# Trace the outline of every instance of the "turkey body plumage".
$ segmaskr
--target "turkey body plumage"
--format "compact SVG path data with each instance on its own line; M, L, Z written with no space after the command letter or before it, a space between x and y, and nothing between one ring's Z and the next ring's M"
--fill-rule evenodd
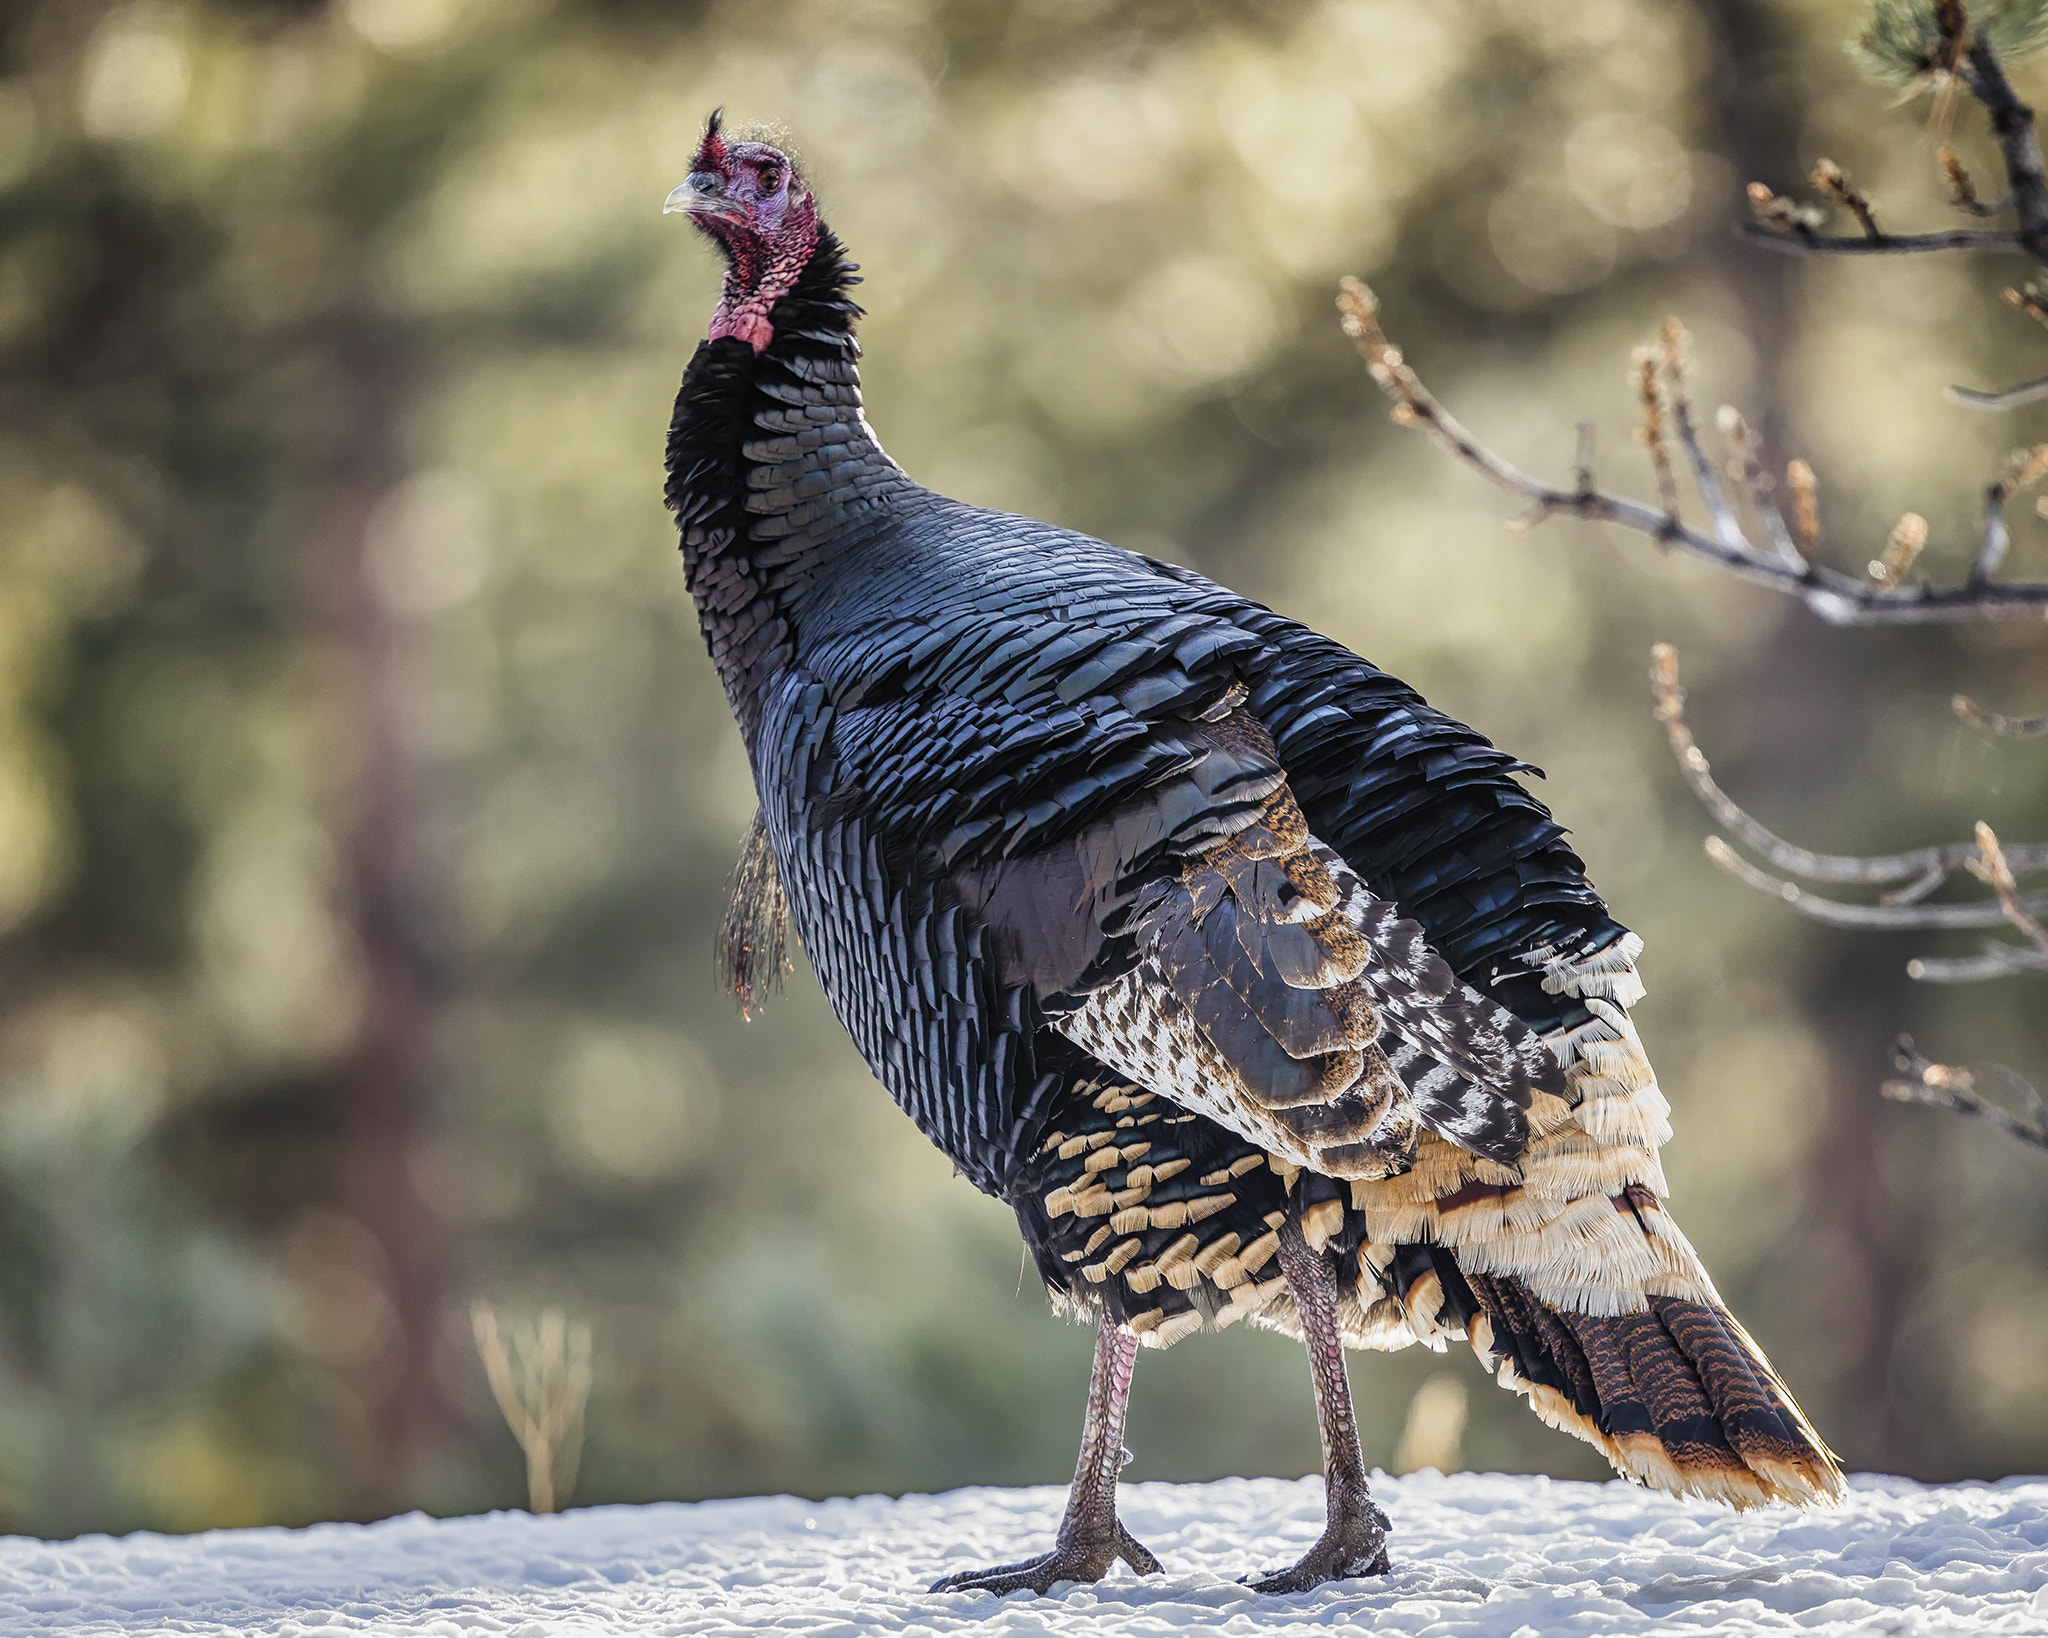
M1156 1346L1246 1318L1336 1348L1467 1342L1502 1382L1641 1481L1741 1504L1833 1497L1839 1471L1662 1208L1667 1107L1631 1022L1639 942L1609 915L1552 817L1517 779L1535 772L1336 643L1193 573L1042 522L956 503L919 486L885 456L860 410L850 264L819 222L766 294L753 291L736 256L721 315L754 298L762 319L712 335L688 366L670 431L668 489L703 630L743 734L760 794L764 858L746 894L780 891L808 959L861 1055L900 1106L975 1186L1010 1203L1054 1302L1095 1317L1104 1335L1068 1535L1095 1546L960 1583L1038 1586L1143 1554L1115 1522L1102 1441L1118 1442L1133 1337ZM772 148L724 143L714 127L690 185L692 203L748 186L745 165L788 164ZM1345 1542L1289 1586L1384 1565L1360 1469ZM1350 1412L1339 1360L1322 1395L1334 1533Z

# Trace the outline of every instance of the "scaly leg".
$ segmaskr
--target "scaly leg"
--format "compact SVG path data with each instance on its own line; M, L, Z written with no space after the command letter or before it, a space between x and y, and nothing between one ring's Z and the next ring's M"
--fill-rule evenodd
M1121 1557L1140 1576L1159 1572L1159 1561L1130 1535L1118 1519L1115 1503L1117 1480L1124 1459L1123 1436L1126 1408L1138 1345L1137 1338L1104 1321L1098 1332L1081 1448L1064 1518L1051 1552L1023 1562L948 1576L935 1583L930 1591L985 1591L1001 1595L1027 1587L1043 1596L1056 1581L1095 1583Z
M1312 1370L1325 1464L1327 1523L1322 1537L1293 1567L1251 1582L1254 1590L1275 1594L1304 1591L1334 1579L1389 1573L1385 1537L1391 1521L1371 1500L1355 1421L1337 1317L1338 1292L1334 1259L1309 1248L1297 1221L1291 1216L1280 1229L1279 1260L1298 1311Z

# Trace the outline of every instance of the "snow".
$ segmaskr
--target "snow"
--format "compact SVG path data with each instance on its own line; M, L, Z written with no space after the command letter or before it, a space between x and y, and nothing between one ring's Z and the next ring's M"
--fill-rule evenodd
M941 1573L1036 1552L1049 1543L1064 1497L1055 1487L813 1502L786 1498L592 1508L540 1519L515 1512L441 1521L414 1514L373 1524L45 1541L0 1539L0 1633L431 1634L457 1638L539 1638L561 1634L721 1634L776 1629L822 1638L898 1632L1147 1633L1206 1626L1243 1634L1351 1626L1435 1637L1722 1633L2048 1634L2048 1479L1939 1487L1862 1476L1842 1510L1801 1513L1780 1506L1741 1515L1626 1488L1516 1476L1428 1473L1374 1484L1395 1525L1393 1574L1283 1598L1255 1595L1232 1578L1294 1558L1321 1529L1320 1480L1127 1485L1122 1516L1167 1565L1166 1575L1140 1581L1120 1566L1110 1581L1047 1599L922 1592Z

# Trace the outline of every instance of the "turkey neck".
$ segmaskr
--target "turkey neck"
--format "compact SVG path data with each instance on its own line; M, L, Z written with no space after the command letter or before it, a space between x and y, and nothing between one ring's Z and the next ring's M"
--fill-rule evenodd
M848 293L857 273L836 237L820 223L816 246L792 286L767 312L773 338L758 354L747 340L728 334L700 344L683 378L672 420L667 453L667 503L677 516L687 576L704 636L751 751L764 686L793 659L798 605L841 553L869 534L893 502L917 489L881 449L862 413L854 323L862 311Z

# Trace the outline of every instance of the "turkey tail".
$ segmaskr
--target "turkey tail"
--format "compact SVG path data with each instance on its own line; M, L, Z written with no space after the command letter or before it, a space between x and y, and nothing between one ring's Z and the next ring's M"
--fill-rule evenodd
M1524 1393L1542 1419L1595 1445L1625 1474L1672 1494L1700 1496L1744 1508L1776 1500L1802 1504L1840 1498L1840 1470L1761 1352L1730 1314L1714 1303L1655 1296L1646 1311L1619 1315L1574 1314L1543 1303L1512 1277L1474 1276L1468 1283L1478 1310L1466 1327L1473 1350L1504 1385Z
M1583 1000L1591 1020L1551 1038L1566 1069L1567 1097L1538 1094L1531 1110L1532 1141L1517 1168L1500 1167L1426 1133L1413 1170L1399 1177L1350 1184L1352 1209L1332 1239L1357 1233L1360 1308L1347 1324L1348 1341L1373 1348L1462 1336L1502 1384L1525 1395L1543 1420L1596 1446L1627 1476L1661 1489L1747 1507L1780 1500L1800 1505L1840 1499L1841 1469L1756 1344L1727 1310L1690 1245L1665 1210L1657 1146L1668 1136L1667 1107L1625 1008L1642 994L1632 963L1639 946L1632 935L1594 956L1552 963L1544 988Z
M1410 1244L1399 1249L1384 1279L1410 1317L1435 1331L1463 1332L1476 1355L1501 1384L1524 1395L1542 1420L1595 1446L1625 1475L1675 1495L1694 1495L1744 1508L1775 1501L1803 1504L1839 1500L1843 1488L1839 1467L1757 1345L1717 1300L1651 1295L1641 1310L1616 1314L1581 1313L1539 1296L1514 1275L1466 1274L1446 1248Z

